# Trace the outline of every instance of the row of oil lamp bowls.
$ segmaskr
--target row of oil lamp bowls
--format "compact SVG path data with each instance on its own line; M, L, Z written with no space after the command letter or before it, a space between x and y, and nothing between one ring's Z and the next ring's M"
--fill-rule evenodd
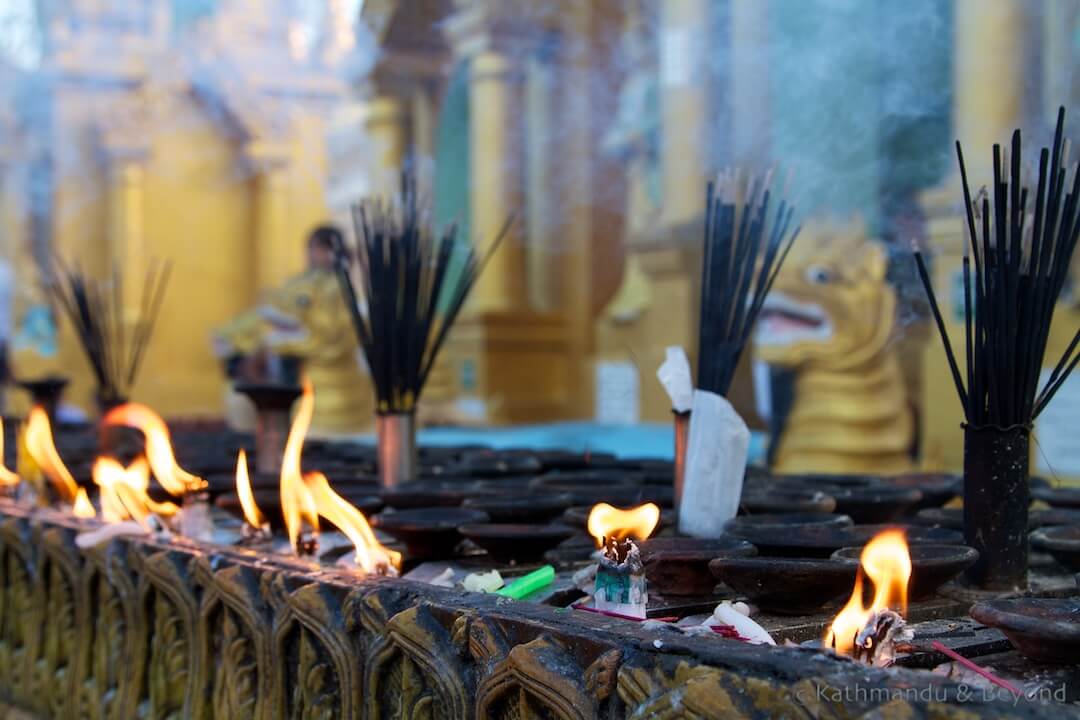
M744 517L732 523L727 539L708 541L662 536L644 544L643 553L654 587L669 595L709 595L719 579L768 610L801 614L820 608L850 587L859 547L882 528L874 524L894 522L915 510L914 522L947 527L938 529L915 526L907 529L916 575L915 594L928 594L974 561L974 550L958 546L958 510L939 507L957 495L960 479L946 475L770 477L759 471L750 471L743 500ZM389 508L373 518L373 525L403 542L410 561L452 556L463 537L485 550L496 563L531 562L545 556L554 561L586 559L592 542L582 531L592 505L604 501L626 507L650 501L666 508L672 504L671 464L652 460L620 461L609 455L525 450L495 451L478 447L423 449L423 480L380 493L374 475L374 450L363 445L310 443L304 457L333 470L335 490L366 514ZM1032 494L1055 507L1031 513L1033 524L1056 526L1039 529L1032 536L1033 546L1050 551L1063 564L1076 570L1080 552L1080 491L1056 488L1036 480ZM192 458L200 471L220 469L205 457L225 445L227 454L243 442L242 436L197 434L178 438L178 453ZM281 518L277 475L254 478L255 499L270 519ZM240 514L233 474L207 475L219 505ZM671 526L673 511L664 511L660 526ZM787 515L773 516L775 510L790 511Z
M943 504L956 495L958 480L943 476L912 476L902 479L845 478L830 485L818 478L801 477L780 479L755 476L748 480L742 508L748 513L732 522L725 538L707 540L661 535L640 545L652 591L669 596L712 596L719 580L763 609L790 614L810 613L850 591L858 565L858 549L884 528L868 521L890 522L914 506ZM464 548L479 546L496 563L587 560L594 546L584 530L591 508L606 501L624 507L652 502L663 507L658 530L669 533L674 520L669 474L612 469L564 470L538 476L524 475L429 479L378 493L371 478L335 483L336 490L367 514L374 514L371 525L404 543L406 558L412 562L461 556ZM961 546L962 536L955 531L912 526L906 528L913 555L915 597L928 595L975 560L974 550ZM276 490L274 478L264 478L255 496L272 517ZM218 505L239 513L239 502L229 493L219 498ZM856 525L849 514L834 514L841 502L865 524ZM776 515L763 512L780 508L799 512Z

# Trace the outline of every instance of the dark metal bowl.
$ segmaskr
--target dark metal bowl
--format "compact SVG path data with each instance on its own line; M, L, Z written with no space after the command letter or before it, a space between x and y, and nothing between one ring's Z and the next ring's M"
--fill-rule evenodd
M915 515L913 519L916 523L933 527L939 527L957 530L962 532L964 528L963 512L963 508L929 508L918 511Z
M743 557L756 554L757 550L748 542L730 537L707 539L669 536L649 539L639 545L650 589L665 596L698 596L711 594L717 582L708 568L710 561L718 557Z
M718 558L711 561L709 567L714 577L745 596L752 602L768 612L787 615L800 615L814 613L827 603L853 591L858 565L826 559L751 557L747 558Z
M949 529L919 526L880 524L876 525L856 525L848 527L834 527L810 525L793 527L781 533L758 533L749 538L758 548L762 555L773 556L815 558L828 558L837 550L844 547L862 546L885 529L898 528L903 530L909 544L963 544L962 533Z
M560 525L539 525L512 523L494 523L492 524L468 524L460 526L459 530L462 535L486 551L497 562L505 563L514 562L530 562L540 560L548 550L575 535L573 529Z
M1020 653L1033 661L1075 665L1080 657L1080 601L1075 599L1021 598L988 601L977 603L970 611L971 617L982 624L999 629L1006 635Z
M538 494L534 492L516 492L512 494L499 494L483 497L469 498L463 503L463 507L482 511L487 513L493 523L543 524L562 516L565 510L571 505L572 499L569 494Z
M883 486L855 487L831 491L836 500L836 511L850 516L858 523L885 523L895 520L916 505L922 498L922 493L917 489L909 488Z
M909 473L901 475L888 477L883 479L886 484L895 487L920 490L922 497L913 507L914 510L918 510L941 507L954 498L962 491L962 476L938 473Z
M1033 487L1031 492L1033 497L1043 501L1052 506L1058 508L1080 509L1080 488L1072 487Z
M978 559L978 550L964 545L942 544L909 545L912 568L912 574L909 584L909 599L924 599L931 596L942 585L960 574ZM858 566L863 547L849 547L840 549L833 553L832 558Z
M853 525L853 521L849 516L818 513L780 513L778 514L764 514L740 516L728 521L725 526L725 532L754 542L754 538L766 537L777 538L792 528L810 525L830 527L841 527Z
M406 545L407 555L413 559L438 559L453 557L455 548L462 538L460 527L464 525L482 523L488 520L487 514L480 511L449 507L411 509L390 513L385 512L372 518L372 525L398 539Z
M1080 572L1080 526L1056 526L1039 529L1030 534L1031 545L1050 554L1061 564L1073 572Z
M799 513L832 513L836 508L836 501L834 497L818 490L799 490L786 487L775 487L771 488L758 486L745 489L740 501L740 513L752 514L776 512Z

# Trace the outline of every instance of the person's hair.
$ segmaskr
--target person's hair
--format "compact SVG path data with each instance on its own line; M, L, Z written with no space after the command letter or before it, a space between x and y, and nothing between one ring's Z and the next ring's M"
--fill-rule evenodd
M317 227L311 232L308 238L309 245L313 244L325 249L332 251L336 251L342 249L344 245L344 240L343 235L340 229L333 225L325 224Z

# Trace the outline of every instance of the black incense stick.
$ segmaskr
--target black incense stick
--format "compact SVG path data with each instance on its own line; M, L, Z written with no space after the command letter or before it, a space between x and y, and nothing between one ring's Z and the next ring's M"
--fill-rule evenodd
M139 308L129 332L125 315L129 309L124 303L122 290L123 274L116 266L104 281L98 281L86 275L79 266L70 267L58 258L52 278L45 283L46 290L68 317L95 376L98 388L98 399L107 406L127 400L136 381L159 314L171 272L171 263L151 261L144 275Z
M972 197L964 156L958 141L956 146L967 216L968 242L964 252L966 383L962 380L921 253L916 250L915 257L969 425L1031 426L1080 361L1080 329L1039 391L1039 381L1055 306L1066 280L1070 261L1080 235L1080 173L1075 162L1066 167L1066 145L1063 138L1065 112L1059 109L1053 145L1041 150L1034 204L1029 219L1028 190L1022 183L1022 143L1019 129L1012 134L1009 158L1005 158L999 145L993 147L993 185L989 192Z
M336 267L346 305L350 310L356 335L373 379L378 413L412 413L437 357L474 284L509 231L513 219L508 219L489 248L481 254L472 246L458 240L456 226L450 226L436 238L417 194L414 177L408 172L402 173L401 194L393 203L382 199L367 199L353 207L356 248L337 248Z
M698 388L723 395L728 393L739 360L769 291L798 233L798 228L788 234L794 210L781 198L770 222L771 172L763 178L747 178L729 172L707 186L704 225L704 248L699 326Z

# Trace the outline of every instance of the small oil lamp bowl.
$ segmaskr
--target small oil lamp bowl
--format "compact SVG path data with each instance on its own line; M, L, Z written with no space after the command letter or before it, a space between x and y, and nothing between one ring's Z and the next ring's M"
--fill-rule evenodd
M531 484L534 488L562 491L575 490L590 488L604 491L613 488L642 485L644 479L642 474L638 472L630 472L617 469L562 471L550 473L536 477Z
M1076 599L1023 598L987 601L978 603L971 608L970 615L978 622L1002 631L1022 655L1036 662L1074 665L1080 657L1080 602Z
M834 527L811 525L794 527L782 533L768 532L755 533L748 530L743 536L757 546L760 554L767 556L806 558L828 558L837 550L844 547L861 546L887 528L899 528L904 530L906 540L910 544L963 544L962 532L942 528L880 524L876 525L856 525L848 527Z
M850 516L819 513L764 513L756 515L739 516L727 522L724 529L729 534L753 541L750 536L759 537L765 536L780 537L791 529L810 525L824 527L846 527L854 524Z
M964 545L942 544L911 544L909 548L912 570L909 586L909 595L912 600L926 599L934 594L942 585L956 577L974 563L978 557L978 552L973 548ZM849 547L840 549L833 553L832 559L849 563L858 567L863 547Z
M1080 526L1055 526L1036 530L1029 535L1032 546L1038 549L1049 553L1059 563L1074 572L1080 572Z
M405 544L406 552L410 559L443 559L453 557L456 547L462 539L461 526L488 522L489 516L481 511L449 507L430 507L409 509L391 513L385 512L371 518L371 524Z
M544 467L540 460L530 453L516 452L497 452L489 451L466 453L463 457L448 468L449 472L470 476L474 478L501 478L519 476L535 476L543 472Z
M528 492L516 493L510 494L500 494L487 497L475 497L466 499L462 506L466 508L486 512L493 523L510 524L542 525L559 518L569 507L572 501L571 495L566 494L544 495Z
M1043 510L1034 510L1029 513L1029 528L1033 529L1047 527L1067 525L1073 525L1080 526L1080 509L1051 508Z
M491 524L467 524L459 527L459 533L487 552L492 559L499 563L527 563L541 560L546 552L576 534L572 529L561 525L540 525L513 523L493 523Z
M831 513L836 510L837 502L832 496L817 490L797 490L784 487L772 488L751 487L744 492L740 501L740 512L744 514L752 514L776 512L805 513Z
M708 565L713 576L766 612L782 615L802 615L814 613L831 601L849 593L855 581L858 565L826 559L758 557L740 558L715 558Z
M638 543L650 590L665 596L707 596L713 593L716 581L709 569L709 562L718 557L745 557L757 554L756 548L746 541L730 537L711 539L669 536L654 538Z
M934 527L946 528L956 530L963 531L963 512L962 508L929 508L918 511L914 516L913 521L919 524Z
M836 501L836 511L850 516L858 523L886 523L894 520L913 508L922 500L922 494L920 490L912 488L890 487L885 485L866 487L853 487L834 490L832 494Z
M436 481L419 481L405 484L399 487L387 488L382 491L381 495L386 506L400 510L441 507L459 507L467 498L491 495L495 492L473 481L443 479Z
M839 488L845 489L879 487L884 485L884 481L880 476L872 475L844 474L806 474L800 475L788 474L775 476L774 481L796 487L810 487L827 491Z
M1041 500L1055 508L1076 509L1080 509L1080 488L1072 487L1032 487L1032 494L1036 499Z
M560 472L598 470L621 467L621 464L613 454L605 453L577 453L560 450L540 450L533 454L541 463L545 472L556 471Z
M673 505L674 495L673 488L654 485L619 485L539 488L532 485L533 490L539 492L556 492L569 495L573 506L594 505L601 502L605 502L622 507L629 507L651 502L668 509Z
M911 473L883 478L884 482L889 486L901 488L916 489L922 493L922 498L913 506L912 510L918 510L941 507L953 499L962 492L962 477L958 475L935 473Z

